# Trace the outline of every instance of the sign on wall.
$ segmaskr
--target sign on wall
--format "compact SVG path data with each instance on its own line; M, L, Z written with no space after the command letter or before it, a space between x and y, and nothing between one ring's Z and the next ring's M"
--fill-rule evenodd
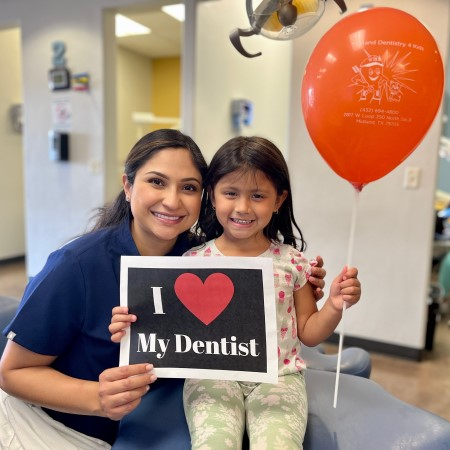
M278 378L276 318L272 259L259 257L143 257L123 256L121 260L121 306L129 306L129 312L137 315L138 320L131 325L121 343L120 365L148 362L153 363L157 377L222 379L276 383Z

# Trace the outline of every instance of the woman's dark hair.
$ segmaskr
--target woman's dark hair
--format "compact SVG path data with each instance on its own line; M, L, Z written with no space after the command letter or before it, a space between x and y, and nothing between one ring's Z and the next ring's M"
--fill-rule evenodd
M294 217L289 172L286 162L280 150L270 141L261 137L235 137L226 142L217 152L212 159L204 184L205 191L203 196L199 222L197 227L205 234L207 240L219 237L223 232L223 228L218 221L208 191L213 190L215 186L222 177L232 172L243 173L261 171L273 183L279 196L285 191L289 194L279 209L278 214L273 214L270 223L264 228L264 234L270 241L282 242L293 246L304 252L306 248L306 243ZM295 237L293 227L298 231L299 237ZM301 242L299 247L297 240ZM279 238L281 233L283 239Z
M171 129L159 129L143 136L133 147L126 158L124 172L127 177L128 182L133 185L138 170L150 159L158 152L165 149L178 148L186 149L190 152L193 163L199 171L204 180L207 169L207 164L199 148L193 139L177 130ZM91 230L92 231L116 225L131 217L130 203L126 201L124 190L122 190L113 202L99 209L95 217L96 221ZM189 234L189 230L185 233Z

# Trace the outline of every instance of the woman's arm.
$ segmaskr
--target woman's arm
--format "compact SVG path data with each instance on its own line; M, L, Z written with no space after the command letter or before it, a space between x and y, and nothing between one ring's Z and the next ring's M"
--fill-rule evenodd
M35 353L9 340L0 361L0 383L3 390L11 395L28 402L58 411L75 414L108 417L114 420L118 420L131 411L139 404L141 398L148 390L150 385L157 377L150 371L154 368L148 364L140 364L109 369L101 374L98 382L78 379L65 375L49 366L56 358Z

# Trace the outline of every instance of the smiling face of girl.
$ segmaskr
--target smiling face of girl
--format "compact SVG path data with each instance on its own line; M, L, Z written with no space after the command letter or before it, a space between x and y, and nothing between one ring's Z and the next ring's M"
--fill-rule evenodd
M217 219L223 227L223 234L216 240L216 244L220 251L227 255L242 256L257 256L264 252L268 247L270 243L268 239L264 234L264 229L269 223L273 215L280 207L287 195L286 191L279 195L272 181L268 179L262 171L246 171L248 172L235 171L223 176L217 183L211 193L211 199L216 211Z
M133 184L129 183L126 176L123 177L124 190L127 199L130 203L133 219L131 227L132 236L141 255L156 256L167 254L173 247L179 235L193 226L199 217L202 191L202 176L193 162L191 154L186 148L166 148L158 151L140 167L136 174Z

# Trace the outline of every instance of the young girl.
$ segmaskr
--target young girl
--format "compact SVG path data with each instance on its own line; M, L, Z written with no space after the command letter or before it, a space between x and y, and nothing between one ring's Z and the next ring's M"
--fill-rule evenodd
M294 217L288 168L282 154L273 143L261 137L236 137L224 144L213 157L205 182L206 193L203 199L198 228L205 233L208 242L184 254L190 256L260 256L273 258L277 309L279 377L279 384L191 379L184 381L184 407L194 450L223 448L240 449L245 428L249 436L251 449L301 449L307 421L307 402L304 378L302 372L305 367L300 355L300 341L309 346L317 345L331 334L341 319L344 300L349 306L359 301L361 292L356 269L344 269L332 283L329 296L322 309L318 311L312 289L307 281L312 268L301 252L306 246ZM117 308L110 327L114 340L119 340L122 332L118 329L126 321ZM293 227L298 231L300 244L298 249Z

